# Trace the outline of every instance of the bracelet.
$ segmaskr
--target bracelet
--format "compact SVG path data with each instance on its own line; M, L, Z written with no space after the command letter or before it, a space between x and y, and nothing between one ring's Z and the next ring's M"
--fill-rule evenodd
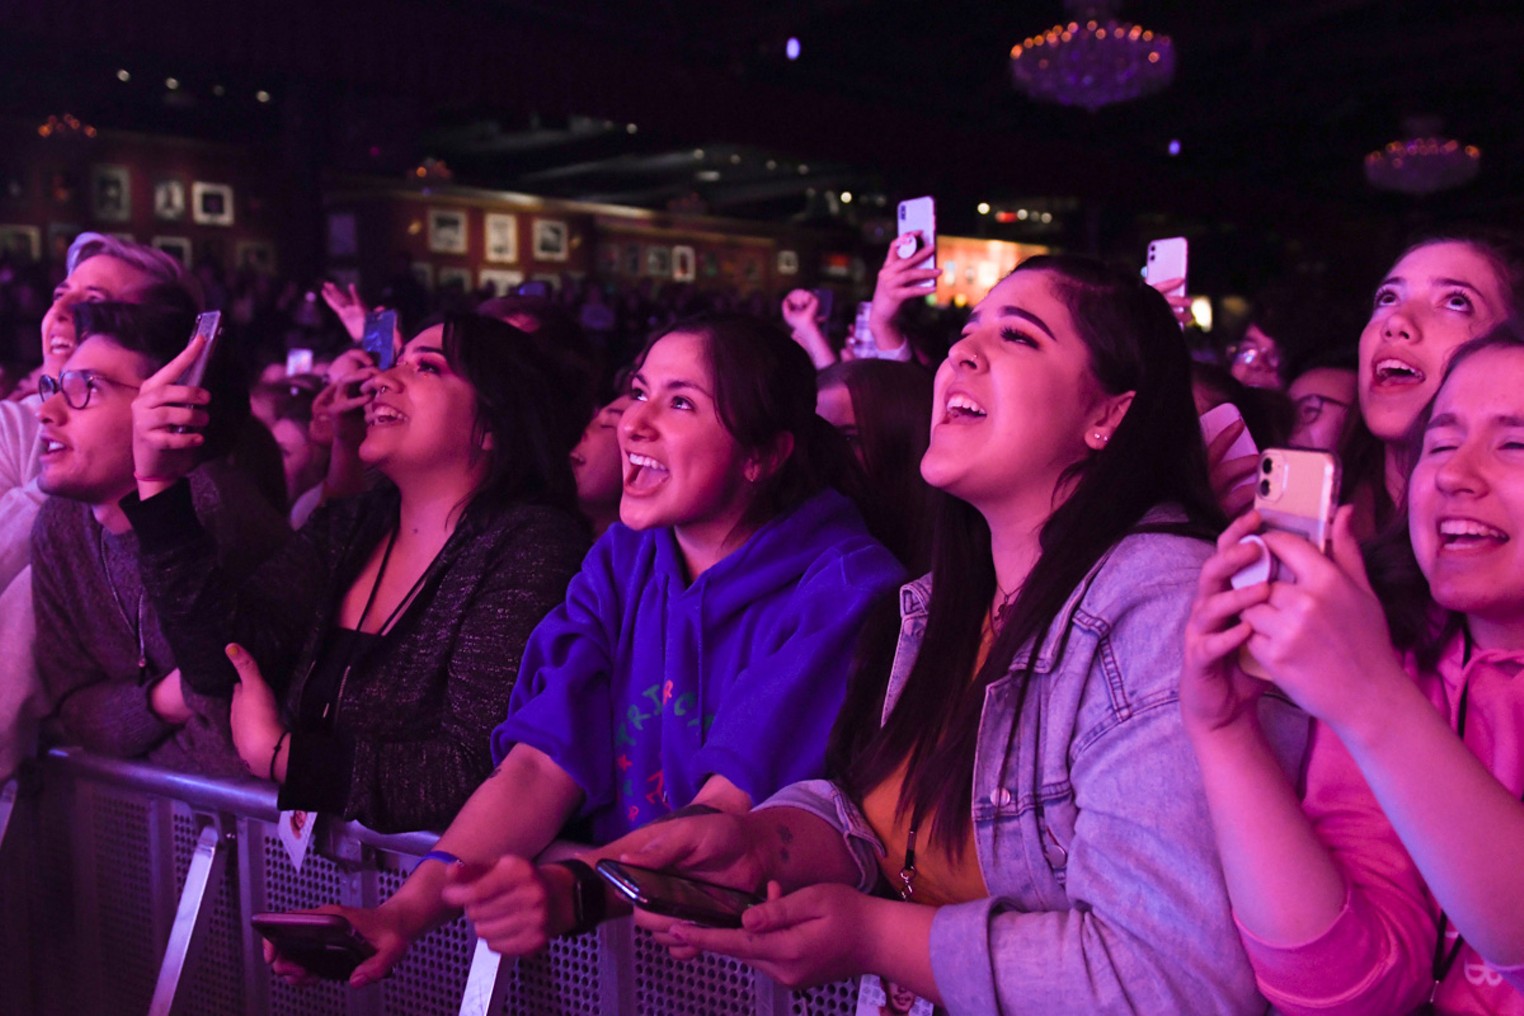
M172 483L180 478L177 476L156 476L144 475L134 472L134 478L137 483Z
M419 864L429 861L438 861L447 865L459 865L464 863L461 858L454 854L446 851L436 849L430 851L420 859Z
M607 907L602 878L585 862L574 859L550 862L569 871L574 878L573 901L574 926L565 933L571 935L580 935L594 930L604 919Z
M274 782L276 780L275 769L281 749L290 735L290 730L284 730L277 740L271 758L268 777L270 781Z

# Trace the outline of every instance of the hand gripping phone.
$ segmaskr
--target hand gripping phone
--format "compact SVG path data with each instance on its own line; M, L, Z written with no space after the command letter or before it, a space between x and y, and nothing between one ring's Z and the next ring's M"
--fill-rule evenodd
M358 934L347 919L337 914L317 913L259 913L251 917L251 925L283 955L322 979L347 981L357 966L375 953L375 948Z
M755 894L668 872L659 871L605 859L596 864L596 872L634 905L648 911L712 927L741 928L741 915L748 908L764 901Z
M1144 279L1151 284L1160 281L1178 278L1180 283L1162 295L1168 297L1180 297L1186 295L1186 282L1188 262L1188 243L1185 237L1171 237L1150 242L1144 272Z
M916 257L918 252L929 251L916 267L937 268L934 248L936 243L936 228L935 199L929 195L900 202L898 206L898 216L896 252L900 259ZM931 279L920 284L924 288L934 291L937 279ZM909 234L917 232L921 234L919 240Z
M1321 451L1272 448L1262 452L1256 478L1255 510L1261 515L1264 529L1293 534L1304 538L1322 554L1328 553L1334 515L1337 509L1340 475L1338 460L1330 453ZM1250 535L1243 540L1258 545L1261 554L1257 560L1234 575L1231 580L1233 587L1240 588L1260 582L1295 582L1295 575L1282 566L1258 535ZM1240 664L1246 672L1261 677L1269 676L1246 648L1240 653Z
M206 340L198 356L176 381L178 385L197 387L202 385L209 363L215 351L221 336L220 311L203 312L197 316L191 341L200 336Z

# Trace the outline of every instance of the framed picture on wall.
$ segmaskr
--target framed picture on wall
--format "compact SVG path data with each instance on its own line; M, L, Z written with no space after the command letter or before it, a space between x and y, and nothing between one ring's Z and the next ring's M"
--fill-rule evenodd
M433 292L435 285L435 272L433 264L429 262L411 262L410 269L412 276L426 291Z
M151 246L176 258L180 263L188 268L192 266L192 246L189 238L177 236L153 236L150 242Z
M671 269L673 281L688 282L694 281L696 274L696 261L694 248L690 246L681 245L672 247L671 256Z
M263 241L241 241L235 247L235 264L240 269L249 269L261 274L274 274L276 268L274 249L270 243Z
M439 267L437 272L438 288L444 290L457 287L463 292L470 292L472 288L472 279L470 269L456 266Z
M467 212L456 209L430 209L428 216L428 248L430 252L464 254L468 248L467 225ZM440 283L444 286L443 268L440 277Z
M646 249L646 274L658 278L669 278L672 274L672 248L652 245Z
M525 280L523 271L500 269L482 269L478 274L480 288L492 287L496 296L505 296L510 294Z
M74 240L82 230L78 224L63 222L49 222L46 233L45 256L51 262L58 265L64 265L68 250Z
M517 217L511 214L501 213L487 213L485 216L486 260L490 262L503 263L513 263L518 261L517 240Z
M27 263L37 262L41 256L41 230L35 226L15 224L17 225L0 225L0 253L9 255L12 260Z
M162 178L153 184L153 210L154 218L159 221L177 222L185 220L187 208L186 188L183 180L176 178Z
M93 219L104 222L128 222L131 218L130 170L126 166L102 164L91 166L91 208Z
M205 225L230 226L234 224L234 198L233 189L230 185L195 181L192 186L192 217L194 224Z
M566 261L569 253L569 230L566 222L559 220L543 219L535 218L533 223L534 259L545 261Z
M776 268L779 275L796 275L799 270L799 261L797 252L793 250L781 250L777 252Z

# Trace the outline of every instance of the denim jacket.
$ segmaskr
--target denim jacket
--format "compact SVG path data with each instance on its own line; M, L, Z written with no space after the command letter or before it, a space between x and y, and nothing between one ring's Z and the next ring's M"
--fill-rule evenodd
M1197 765L1182 726L1178 697L1184 628L1201 565L1212 549L1203 541L1156 533L1130 535L1111 549L1075 590L1041 643L1019 651L1009 674L987 688L976 749L972 811L976 849L989 898L941 907L932 924L930 951L936 983L951 1013L1257 1013L1266 1010L1233 923ZM827 780L786 787L763 805L804 808L839 829L860 870L860 888L870 892L878 882L882 845L848 795ZM901 591L901 632L883 708L887 716L909 675L924 632L931 582L926 576ZM1264 727L1288 772L1299 765L1307 738L1307 719L1283 700L1267 698L1261 710ZM1015 713L1019 681L1032 682L1021 715Z

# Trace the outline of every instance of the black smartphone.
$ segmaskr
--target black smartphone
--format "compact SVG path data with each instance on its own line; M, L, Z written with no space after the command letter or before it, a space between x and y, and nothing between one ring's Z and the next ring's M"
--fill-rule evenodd
M372 358L379 370L388 370L394 365L396 353L395 339L397 315L393 310L367 312L361 339L361 346Z
M603 859L596 866L597 872L634 905L652 912L713 927L741 928L741 915L747 908L763 902L763 898L753 893L718 885L689 877Z
M251 917L251 925L285 957L297 963L318 977L330 980L347 981L357 966L376 952L375 948L356 933L348 919L336 914L314 913L260 913Z
M828 288L822 287L812 290L817 300L816 320L823 322L830 322L834 305L834 291Z

